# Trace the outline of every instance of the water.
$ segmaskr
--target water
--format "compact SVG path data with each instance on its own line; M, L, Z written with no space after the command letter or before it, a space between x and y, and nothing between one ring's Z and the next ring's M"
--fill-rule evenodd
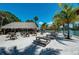
M79 36L79 30L75 30L74 32L74 30L70 30L70 35L74 35ZM51 30L47 30L46 32L53 32ZM66 31L65 31L66 34L68 32ZM63 32L63 31L64 30L60 31L61 32Z
M79 30L75 30L77 31L70 31L70 33L74 35L79 36Z
M74 32L74 30L70 30L70 34L71 36L74 35L79 36L79 30L75 30ZM67 31L64 32L67 33Z

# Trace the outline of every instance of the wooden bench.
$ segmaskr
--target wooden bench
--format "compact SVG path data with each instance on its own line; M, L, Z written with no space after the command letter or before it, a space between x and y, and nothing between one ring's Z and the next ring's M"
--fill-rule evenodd
M34 44L39 45L43 47L45 47L48 43L49 45L50 39L49 38L41 37L36 37L36 40L34 40Z
M11 33L6 37L11 39L8 40L13 40L17 39L16 33Z
M18 38L15 36L12 37L10 37L10 40L14 40Z
M29 37L29 33L22 33L20 34L24 37Z
M52 34L47 34L46 37L51 39L55 39L57 37L57 33L53 32L50 33Z
M46 37L51 39L51 40L55 39L55 37L51 35L46 35Z
M28 37L30 36L29 33L25 33L25 36Z
M37 36L37 33L33 33L33 36Z

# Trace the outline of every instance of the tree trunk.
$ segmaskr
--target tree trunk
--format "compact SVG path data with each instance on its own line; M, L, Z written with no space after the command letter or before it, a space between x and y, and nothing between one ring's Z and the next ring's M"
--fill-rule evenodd
M59 32L59 24L57 24L57 32Z
M64 32L64 23L63 26L63 35L65 35Z
M69 27L69 23L68 22L68 26L67 29L68 27L67 31L68 31L67 39L70 39L70 33L69 29L70 31Z
M73 34L75 34L75 23L73 21L73 28L72 31L73 29Z
M3 18L0 23L1 23L0 26L0 30L3 30L1 28L3 24Z

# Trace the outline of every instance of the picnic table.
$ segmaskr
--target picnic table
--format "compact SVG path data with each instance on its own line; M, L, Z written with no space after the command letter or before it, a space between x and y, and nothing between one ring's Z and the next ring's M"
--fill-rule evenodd
M29 37L29 33L24 32L20 34L23 36L24 37Z
M35 39L34 41L35 44L45 47L48 43L49 45L49 43L52 39L56 39L57 35L57 33L55 32L50 32L52 33L45 35L47 36L40 37L36 37L36 41Z
M46 37L51 38L49 39L54 39L59 35L55 32L51 32L51 33L46 35Z
M14 40L17 39L16 33L12 33L10 37L10 40Z
M35 44L45 47L50 41L50 39L45 37L36 37L36 41L35 39L34 44Z
M37 33L35 32L31 35L36 36L37 36Z
M5 37L10 39L8 40L13 40L17 39L16 33L9 33L8 36Z

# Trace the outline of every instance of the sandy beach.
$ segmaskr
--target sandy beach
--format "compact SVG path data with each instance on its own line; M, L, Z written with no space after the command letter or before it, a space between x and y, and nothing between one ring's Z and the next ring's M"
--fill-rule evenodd
M74 36L70 37L74 39L72 40L66 40L68 41L64 40L57 40L55 39L51 40L51 41L48 45L44 46L46 47L38 46L39 47L35 52L35 54L39 54L42 49L50 48L53 49L59 50L60 54L58 55L78 55L79 53L79 41L78 37ZM5 49L7 52L15 46L17 47L17 51L18 50L21 52L26 48L33 44L33 41L36 40L36 36L29 35L31 36L29 37L23 37L19 35L19 37L18 35L16 40L7 40L10 39L5 37L8 35L0 35L0 48L3 48L1 47L5 48ZM41 36L42 37L43 36L47 36L45 35L50 33L45 33L42 35L39 33L38 32L37 36ZM59 34L61 34L60 32Z

